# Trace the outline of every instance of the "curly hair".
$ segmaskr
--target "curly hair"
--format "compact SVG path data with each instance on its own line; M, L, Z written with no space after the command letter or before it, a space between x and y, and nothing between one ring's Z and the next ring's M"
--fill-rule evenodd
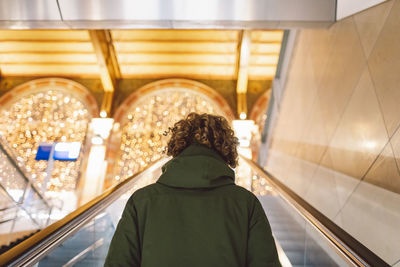
M175 157L183 151L187 147L192 144L200 144L212 149L220 154L226 163L234 169L237 165L237 157L238 159L237 147L239 143L238 138L234 136L234 132L227 121L224 117L203 113L205 114L190 113L186 118L176 122L172 128L170 128L166 135L171 134L171 137L167 145L167 155Z

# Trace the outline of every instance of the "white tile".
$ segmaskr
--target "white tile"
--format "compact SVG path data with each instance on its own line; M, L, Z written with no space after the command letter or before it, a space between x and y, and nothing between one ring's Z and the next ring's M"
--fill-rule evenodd
M397 166L399 166L400 168L400 128L398 128L392 137L390 141L391 144L393 148L393 153L394 151L395 158L397 162Z
M341 208L344 205L356 186L360 183L360 181L344 174L331 170L335 178L336 187L336 191L338 196L338 198Z
M336 250L332 248L332 244L323 236L323 234L318 231L315 227L310 224L307 224L306 228L307 242L307 247L311 246L310 245L309 239L312 239L316 244L319 248L326 252L327 255L339 266L347 266L348 264L343 258Z
M290 166L290 158L285 154L275 150L270 150L269 153L268 159L265 167L263 168L266 170L282 182L285 182L288 175L287 171L286 173L287 166Z
M377 159L369 170L367 174L364 179L364 181L386 189L399 194L400 192L400 174L396 162L392 148L391 144L389 142L385 147L383 151Z
M357 179L361 179L376 158L382 150L388 140L387 132L385 126L374 89L371 78L369 74L368 68L365 68L356 88L346 108L332 140L328 151L331 157L333 169L351 176Z
M394 267L400 267L400 259L395 263L396 264L392 266Z
M386 0L371 0L367 1L363 0L338 0L337 3L337 20L339 20L371 7L385 1Z
M399 232L400 218L400 195L365 182L361 182L341 212L342 228L362 243L388 263L395 263L399 256L400 252L400 236Z
M313 105L312 105L308 123L302 127L304 127L303 133L298 135L300 145L296 151L296 155L300 158L314 163L319 164L323 155L327 148L329 141L325 129L325 123L324 119L321 115L321 108L320 103L318 98L315 98Z
M382 28L393 5L394 1L386 1L379 5L372 8L366 10L353 16L355 22L357 27L361 42L367 57L369 56Z
M288 174L284 184L287 186L300 196L303 197L307 191L310 185L310 182L314 174L314 170L316 169L317 165L313 163L306 161L300 159L295 157L291 157L291 165L287 165L285 170Z
M316 171L315 175L311 182L311 184L305 196L305 200L309 203L315 208L332 220L341 208L337 193L335 189L336 185L334 174L328 169L320 165Z
M343 229L343 222L342 218L341 213L338 213L334 219L333 222L337 225Z
M375 89L381 106L389 136L391 136L400 124L400 114L399 110L400 92L399 88L400 80L400 76L398 71L400 67L400 1L395 1L376 42L369 58L368 63L374 83Z
M280 152L275 150L270 150L270 156L265 169L276 177L297 194L303 197L308 189L311 180L317 167L317 165Z
M336 128L342 114L356 86L365 67L366 59L360 42L355 24L352 18L349 18L334 24L329 30L333 33L331 41L333 43L332 50L327 57L327 66L321 76L318 86L318 96L321 108L319 111L324 119L325 125L325 129L328 139L330 139Z
M333 190L337 197L340 208L342 208L354 189L360 181L359 180L338 171L334 169L332 162L331 157L329 153L325 153L322 161L320 166L320 170L321 176L333 177L335 186L332 190Z

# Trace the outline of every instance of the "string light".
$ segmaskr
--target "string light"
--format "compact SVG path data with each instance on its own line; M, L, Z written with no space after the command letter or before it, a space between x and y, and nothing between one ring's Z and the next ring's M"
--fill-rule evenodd
M46 175L47 161L36 161L35 157L40 142L52 143L57 142L81 142L85 140L86 129L91 118L84 104L72 95L68 95L65 91L49 90L22 97L7 107L0 110L0 133L6 140L17 156L23 162L28 173L40 188ZM163 89L144 96L137 101L125 115L125 123L113 130L121 131L121 140L114 181L119 182L141 170L148 165L164 156L163 151L169 138L163 133L176 122L191 112L218 114L222 115L221 109L204 95L178 88ZM53 171L47 189L54 192L75 191L82 156L82 151L81 156L75 161L55 161ZM261 184L261 179L257 178L252 180L253 175L241 170L240 166L236 169L237 174L236 183L262 195L268 191L268 185ZM15 180L9 175L16 172L6 167L10 165L0 163L0 171L1 177L9 177L10 181ZM6 162L2 158L0 162Z
M3 107L0 111L0 133L5 139L14 152L17 157L21 158L28 173L40 188L46 175L47 160L36 161L35 158L38 148L40 142L50 143L59 142L78 142L83 143L90 116L84 104L72 95L60 90L45 90L47 91L37 92L20 98L7 107ZM51 178L47 185L47 190L54 191L70 191L75 190L81 161L81 155L77 161L55 161ZM0 172L9 172L1 166L0 166Z
M236 178L236 184L243 187L252 192L256 195L260 195L275 194L270 184L266 180L262 178L243 160L239 158L239 165L235 168Z
M222 114L220 108L209 100L206 96L180 88L165 88L144 96L132 105L129 111L125 114L126 122L121 127L121 140L116 175L120 179L124 179L141 170L149 164L157 160L163 156L163 150L167 143L169 136L164 136L163 133L176 122L185 117L191 112L218 114Z
M9 161L6 155L1 152L0 155L0 183L2 186L11 196L16 202L23 201L21 199L26 183L23 177L17 171L15 167ZM0 207L2 208L12 206L13 203L9 199L2 197L0 201Z

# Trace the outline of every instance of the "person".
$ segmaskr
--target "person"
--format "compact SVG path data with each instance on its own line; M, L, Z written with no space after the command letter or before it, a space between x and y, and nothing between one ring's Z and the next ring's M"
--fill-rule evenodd
M167 146L167 155L174 157L162 167L162 173L157 182L134 192L128 201L111 242L104 266L177 267L242 267L281 266L269 223L260 202L255 195L234 183L234 171L229 167L236 168L238 156L237 150L238 140L226 119L220 116L205 114L190 113L186 118L177 122L168 132L171 136Z

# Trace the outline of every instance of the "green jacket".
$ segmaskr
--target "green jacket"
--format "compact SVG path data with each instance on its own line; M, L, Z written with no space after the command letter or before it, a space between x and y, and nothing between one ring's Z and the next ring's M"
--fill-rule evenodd
M179 267L243 267L280 266L274 241L268 220L260 203L255 195L245 189L234 184L234 172L215 151L200 145L191 145L179 155L168 162L162 168L162 174L157 182L136 191L129 199L124 210L111 243L104 266Z

